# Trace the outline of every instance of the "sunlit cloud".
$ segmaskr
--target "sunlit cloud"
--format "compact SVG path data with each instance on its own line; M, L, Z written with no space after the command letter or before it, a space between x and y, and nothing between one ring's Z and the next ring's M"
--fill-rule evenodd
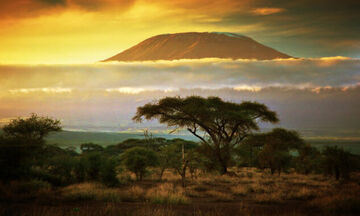
M258 86L254 86L242 85L238 85L240 86L236 86L232 89L239 91L244 91L244 90L256 92L260 91L262 88Z
M227 100L238 102L245 100L257 101L266 104L271 108L278 112L281 119L281 126L293 128L300 128L329 126L349 128L359 128L360 92L360 59L339 57L330 57L326 58L306 58L266 60L262 61L254 60L209 59L191 60L134 62L128 63L121 62L69 65L0 65L0 118L9 118L15 116L28 116L31 112L55 117L63 120L64 126L71 129L82 129L87 128L113 130L126 130L130 128L136 130L146 127L154 128L160 126L153 123L138 125L131 120L138 106L168 96L187 96L191 95L210 96L218 96Z
M8 91L12 94L24 93L25 94L37 92L50 93L54 94L59 93L71 93L72 91L72 89L70 88L23 88L19 89L11 89Z
M74 90L103 90L109 93L114 92L130 94L137 94L147 91L161 90L166 91L176 90L182 88L195 88L214 89L225 88L248 89L254 91L260 88L275 86L279 87L290 86L294 88L341 87L357 85L360 81L360 59L340 57L329 57L327 58L318 58L280 59L259 61L242 59L238 60L222 59L211 59L144 62L120 63L103 63L79 65L0 65L0 80L2 84L0 90L5 90L14 93L42 92L47 93L70 93Z
M253 10L252 9L252 13L256 15L269 15L274 14L281 13L287 10L283 8L257 8Z
M126 87L122 87L118 88L109 88L105 90L108 92L117 92L127 94L138 94L145 91L145 89L144 88L140 88Z

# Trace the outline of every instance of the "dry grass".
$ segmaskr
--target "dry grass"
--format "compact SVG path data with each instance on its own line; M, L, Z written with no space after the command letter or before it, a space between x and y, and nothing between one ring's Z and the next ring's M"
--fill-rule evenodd
M349 184L340 185L334 190L329 191L321 196L316 197L315 199L310 202L310 206L320 209L325 210L328 212L336 214L347 214L360 213L360 185L357 183L347 183Z
M82 183L65 187L62 191L62 196L67 200L95 200L99 201L122 202L131 202L148 201L152 203L167 204L183 204L188 203L188 199L185 195L185 192L183 188L179 186L175 186L170 183L165 183L158 185L146 190L139 186L135 185L125 188L108 188L102 185L95 183Z
M176 186L170 183L164 183L149 189L146 194L146 199L152 203L163 204L185 204L189 203L189 199L185 196L185 192L183 188L179 186Z
M232 193L237 196L244 196L248 195L251 191L251 188L247 185L240 184L238 185L232 186L231 189Z
M31 180L29 181L14 181L9 184L5 185L0 183L0 202L1 200L8 201L12 201L16 202L17 201L24 200L33 199L37 197L47 197L53 194L52 188L50 184L46 182L37 180Z
M253 198L256 202L261 203L279 203L283 201L284 201L284 196L285 196L283 192L281 191L273 191L275 192L267 193L263 193L255 194Z
M234 200L233 196L230 194L223 192L215 190L208 190L210 191L206 191L207 195L208 195L213 198L214 201L219 201L228 202Z
M80 200L95 200L99 201L118 202L129 202L144 201L145 197L145 190L138 186L131 186L126 189L112 188L108 188L100 184L96 183L80 183L82 184L77 184L66 187L61 191L63 197L67 200L79 201Z
M350 213L360 213L360 175L356 178L358 182L350 182L340 183L319 175L304 175L293 173L279 175L274 175L254 169L232 169L238 176L222 176L214 174L203 174L194 179L188 179L186 188L180 187L179 176L169 171L164 172L163 181L159 182L155 175L142 182L135 182L130 179L127 184L116 188L109 188L97 183L85 183L68 186L54 191L45 184L36 181L29 189L26 183L14 183L9 186L0 186L1 199L15 192L29 193L38 195L41 191L56 194L60 199L70 201L69 203L78 203L82 201L100 203L110 203L103 210L100 215L179 215L178 206L186 206L191 209L191 213L185 215L224 215L221 209L218 214L214 211L208 212L194 209L192 204L207 203L211 207L222 203L238 209L246 215L258 211L264 212L256 215L265 215L269 213L265 209L272 209L274 215L301 215L297 209L291 212L291 208L286 210L287 206L295 203L303 209L315 210L320 213L329 214ZM123 202L132 202L131 205L142 205L141 209L133 206L133 211L129 214L120 213L114 214L119 211L116 204L124 205ZM26 215L53 215L49 209L45 208L41 210L34 210L35 214ZM243 209L244 203L249 203L263 208L259 209ZM74 214L68 212L60 215L87 215L75 212ZM86 206L80 212L87 212ZM88 215L98 215L92 212ZM112 214L105 214L108 210Z

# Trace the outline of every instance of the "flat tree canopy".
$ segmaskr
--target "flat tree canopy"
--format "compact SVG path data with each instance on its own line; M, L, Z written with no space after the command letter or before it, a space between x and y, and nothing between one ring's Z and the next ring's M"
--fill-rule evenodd
M0 180L4 180L6 181L19 178L24 178L28 177L31 167L44 156L43 152L44 152L45 143L44 138L51 132L61 131L61 126L60 121L46 117L41 117L33 114L28 118L18 118L13 120L2 128L3 132L0 138Z
M40 117L35 114L31 114L30 118L18 118L11 121L10 123L3 127L4 135L11 138L12 137L29 139L36 140L41 140L47 135L51 132L61 131L61 124L59 120L55 120L48 117Z
M244 140L244 139L251 131L259 129L258 124L259 121L274 123L278 121L276 113L270 110L263 104L245 101L241 103L236 103L224 101L218 97L211 97L205 98L198 96L190 96L185 98L177 97L166 97L154 103L150 103L138 108L133 120L141 122L143 118L147 120L158 119L162 123L179 128L185 128L196 137L198 137L211 153L211 158L216 158L221 166L221 172L226 174L231 157L231 152L233 148Z

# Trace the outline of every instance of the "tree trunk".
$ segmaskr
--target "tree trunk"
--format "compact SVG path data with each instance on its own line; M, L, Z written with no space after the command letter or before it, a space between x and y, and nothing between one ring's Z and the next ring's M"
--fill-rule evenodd
M187 161L184 162L186 163L184 163L181 171L182 185L184 187L186 187L186 183L185 185L186 181L186 175Z
M227 165L223 163L222 166L221 173L222 175L227 174L228 170L227 169Z
M340 176L340 172L338 168L336 166L335 170L335 174L336 180L339 180Z
M165 170L165 168L161 168L160 174L159 177L159 181L163 180L162 179L163 174Z
M271 174L272 176L275 172L275 169L274 168L270 168L271 170Z
M186 177L184 172L181 176L182 183L182 187L184 187L185 189L186 185Z

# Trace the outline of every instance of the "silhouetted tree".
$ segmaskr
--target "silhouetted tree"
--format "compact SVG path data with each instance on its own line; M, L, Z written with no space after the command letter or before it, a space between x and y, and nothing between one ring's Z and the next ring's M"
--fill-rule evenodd
M297 171L305 174L309 174L310 172L319 171L319 169L321 158L321 154L319 150L309 144L305 144L302 148L299 149L299 154L296 158L296 165L295 167Z
M352 160L352 154L336 146L328 146L322 151L323 159L322 163L324 170L325 174L335 176L336 180L339 180L340 178L345 179L345 180L349 178L349 173L353 170L355 165Z
M272 175L276 170L280 174L282 170L286 169L290 165L291 159L290 150L298 150L304 145L304 141L301 139L296 131L287 130L280 128L274 128L271 132L255 135L249 138L247 142L251 145L257 146L262 144L262 148L258 155L258 163L261 168L270 168Z
M44 137L48 135L51 132L56 131L60 131L61 129L60 121L45 117L40 117L33 113L29 118L18 118L13 120L8 124L3 127L3 133L0 139L0 179L7 180L29 177L31 167L42 159L43 154L41 154L44 149L45 145Z
M160 123L164 123L170 126L174 126L180 128L186 128L188 131L201 140L206 149L209 154L207 156L212 159L216 159L221 168L221 173L225 174L230 163L233 149L244 140L251 131L259 129L258 124L259 121L274 123L278 121L276 113L268 109L265 105L254 102L243 102L239 104L230 102L226 102L217 97L212 97L204 98L197 96L191 96L186 98L174 97L167 97L160 100L156 103L149 103L141 107L138 107L136 115L132 118L136 121L141 122L143 117L148 120L153 119L159 119Z

